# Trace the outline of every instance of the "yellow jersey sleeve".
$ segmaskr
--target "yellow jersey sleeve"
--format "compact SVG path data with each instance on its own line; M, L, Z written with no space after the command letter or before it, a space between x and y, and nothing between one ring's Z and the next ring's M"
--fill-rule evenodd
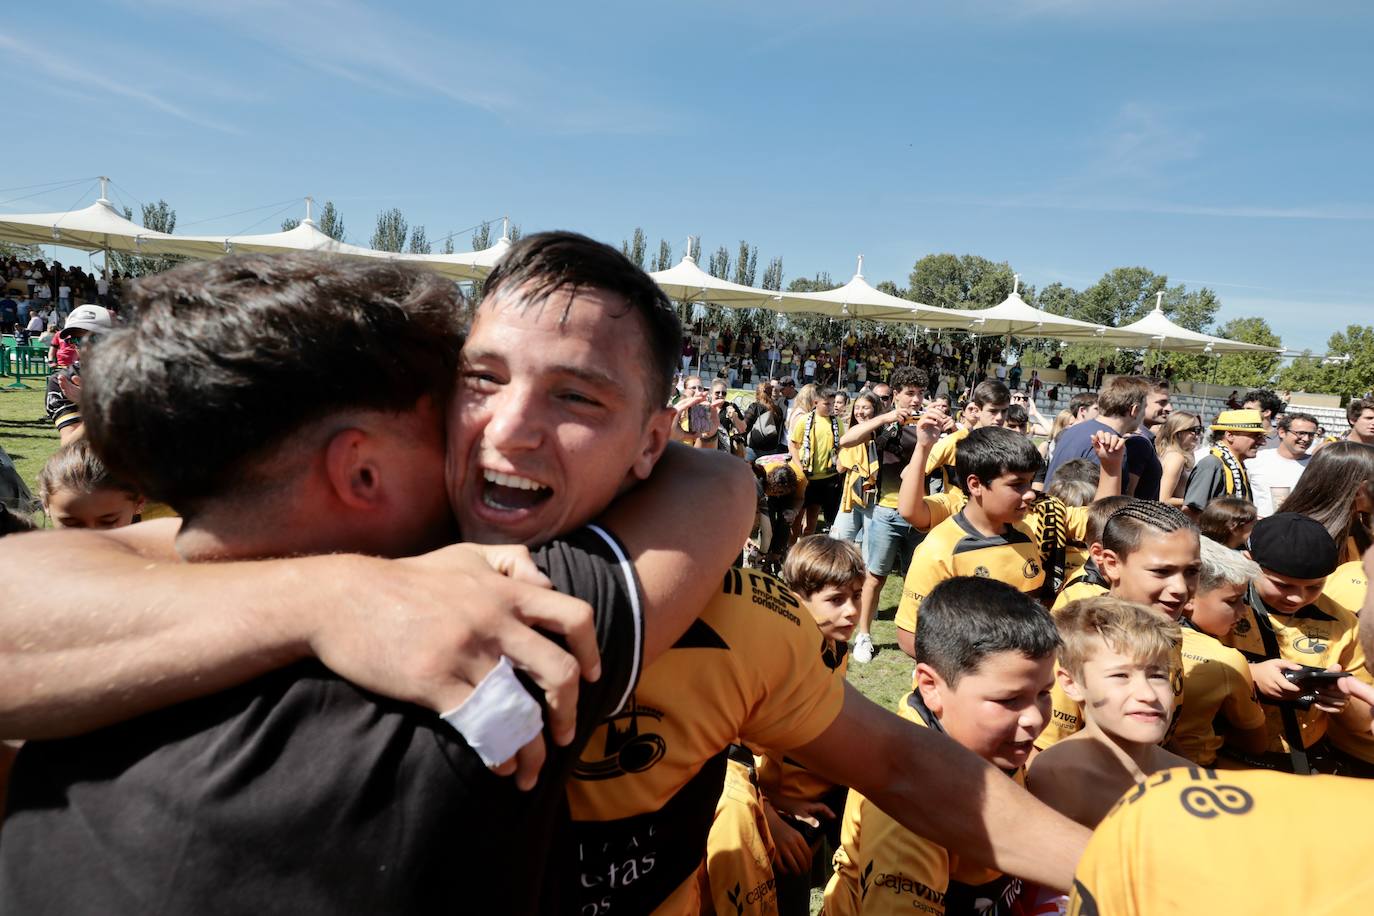
M928 476L943 467L955 464L958 443L969 434L967 429L961 428L955 432L937 441L928 454L925 468L925 472Z
M1341 564L1327 579L1323 591L1323 596L1353 614L1358 615L1364 603L1367 591L1367 583L1362 564L1359 559Z
M1363 811L1369 807L1369 785L1362 780L1325 776L1302 776L1264 771L1217 771L1194 767L1162 771L1128 792L1096 830L1076 871L1068 912L1072 916L1154 916L1167 913L1301 913L1305 916L1334 916L1367 911L1374 888L1374 874L1362 853L1369 848L1367 818L1334 818L1322 822L1322 842L1294 842L1286 847L1282 870L1267 869L1275 841L1302 836L1312 829L1312 813Z
M930 531L926 538L916 547L909 566L895 620L896 626L909 632L915 633L919 607L924 598L939 583L953 577L951 559L954 546L963 535L963 531L949 518Z
M1106 594L1109 589L1105 586L1081 577L1075 578L1071 577L1057 597L1052 607L1053 612L1061 609L1072 601Z
M1065 527L1068 540L1082 542L1086 540L1090 507L1065 506Z
M1218 734L1214 723L1219 715L1237 729L1253 729L1265 725L1265 714L1254 695L1254 686L1248 663L1239 652L1222 644L1212 636L1190 627L1183 627L1182 658L1185 701L1167 748L1195 763L1206 766L1213 765L1224 739Z
M918 913L927 916L943 916L945 895L949 881L949 856L944 848L907 830L859 793L851 789L848 796L841 828L841 844L833 858L834 872L825 890L823 912L828 916L881 916Z

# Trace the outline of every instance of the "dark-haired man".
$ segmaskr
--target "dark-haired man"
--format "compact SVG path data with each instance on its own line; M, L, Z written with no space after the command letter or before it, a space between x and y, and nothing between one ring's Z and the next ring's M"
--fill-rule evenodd
M527 739L507 740L541 719L504 660L448 718L467 739L421 707L380 699L307 660L215 694L71 739L31 742L19 753L0 863L0 897L6 910L37 912L200 910L230 886L233 910L447 912L470 905L484 911L530 912L535 908L565 777L580 745L556 752L532 794L489 772ZM451 539L442 418L457 366L461 332L451 284L384 265L330 265L315 257L229 259L162 274L140 287L137 324L94 350L86 396L89 434L112 468L173 505L183 516L173 555L190 562L241 560L347 551L397 557L435 548ZM725 458L676 454L674 480L634 495L644 518L611 520L623 541L585 524L633 481L646 477L667 442L666 359L639 341L677 333L670 309L645 277L648 304L605 288L594 320L616 325L589 336L582 311L560 318L557 287L534 310L560 326L538 346L553 368L536 389L520 378L521 410L488 424L485 441L534 443L534 449L451 450L448 471L457 517L473 540L551 542L535 554L539 572L517 556L504 557L524 579L547 579L592 601L603 676L581 691L575 732L583 742L603 716L627 702L641 666L674 640L710 593L696 560L723 571L748 517L723 506L706 553L694 545L700 530L670 535L659 519L721 492L743 501L748 479ZM575 616L497 581L478 580L532 622L566 628ZM504 831L524 849L455 881L455 863L475 864ZM332 594L323 566L291 561L315 595ZM312 343L309 361L272 348L287 339ZM577 488L566 484L568 450L584 458ZM275 403L281 387L315 394L287 408ZM508 291L516 301L552 272L547 270ZM289 646L273 646L268 668L290 661ZM617 478L600 457L630 455ZM608 368L591 369L589 337ZM641 321L645 328L628 336L613 331ZM470 377L466 387L480 394L488 382ZM640 588L630 558L650 584ZM568 489L584 498L550 500ZM409 615L435 614L421 603Z
M881 382L873 386L873 395L890 409L868 421L854 425L841 436L840 447L849 447L875 441L880 455L878 501L865 521L864 556L867 571L852 653L853 660L862 664L870 663L875 653L871 631L881 592L889 575L896 573L904 576L911 556L922 536L896 510L902 470L909 461L916 442L916 432L910 421L921 412L924 391L929 383L925 371L914 367L905 366L893 371L890 383Z
M1100 391L1097 398L1098 414L1095 418L1074 424L1060 434L1046 472L1046 485L1052 484L1059 465L1076 458L1094 459L1091 443L1094 434L1105 431L1123 437L1126 444L1126 456L1122 482L1123 494L1145 499L1157 499L1162 468L1149 440L1135 435L1145 420L1147 399L1151 397L1152 385L1147 379L1135 376L1117 376ZM1163 389L1163 411L1167 413L1169 399L1167 389Z
M1270 389L1254 389L1246 393L1242 399L1242 409L1258 411L1261 415L1265 438L1259 444L1258 449L1274 448L1276 444L1271 441L1275 420L1287 410L1287 404L1280 396Z
M1315 416L1300 412L1286 412L1279 419L1277 425L1279 443L1276 448L1262 450L1244 463L1251 485L1253 500L1260 519L1278 512L1283 501L1296 485L1311 458L1308 450L1316 439L1318 425Z

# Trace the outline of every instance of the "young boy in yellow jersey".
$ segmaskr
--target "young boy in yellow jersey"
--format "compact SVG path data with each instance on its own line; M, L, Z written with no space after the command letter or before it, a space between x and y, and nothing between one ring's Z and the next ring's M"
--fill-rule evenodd
M1085 727L1036 757L1026 783L1031 792L1055 809L1090 828L1100 822L1124 790L1171 766L1187 765L1188 761L1159 747L1170 725L1174 706L1172 661L1182 638L1178 624L1160 616L1141 605L1107 595L1074 601L1054 615L1063 643L1056 677L1065 693L1084 708Z
M962 577L944 581L929 594L917 638L917 688L902 701L903 713L913 726L939 729L1016 780L1024 780L1023 768L1047 714L1058 634L1045 608L1009 585L986 578ZM825 890L825 916L854 916L858 914L1007 914L1021 890L1019 879L965 866L938 843L902 827L862 793L851 790L844 808L840 846L834 857L835 872Z
M1086 546L1081 564L1069 566L1064 585L1055 600L1052 610L1057 610L1072 601L1108 593L1109 586L1092 556L1092 545L1100 545L1103 529L1108 518L1119 509L1133 502L1135 497L1116 495L1098 499L1089 506L1085 532L1083 542Z
M827 524L833 523L837 517L843 479L837 468L841 440L840 418L834 414L834 388L819 386L815 392L815 405L812 411L797 416L793 423L788 440L788 448L793 461L803 469L807 480L803 501L803 514L794 525L794 533L800 535L814 533L820 514L824 513Z
M808 915L812 865L826 835L838 840L838 816L846 791L780 751L761 750L750 762L752 767L732 759L707 846L707 869L716 912L727 913L743 901L746 913L767 912L771 888L776 888L776 913ZM790 551L782 571L783 580L814 619L825 641L823 653L832 677L843 678L847 670L848 640L857 621L865 570L856 545L821 535L803 537ZM758 867L758 853L765 848L771 853L766 874ZM752 768L758 793L752 796L741 784L749 781ZM736 888L756 889L741 901Z
M1368 740L1374 694L1357 634L1358 623L1354 614L1323 596L1325 580L1336 568L1340 551L1323 526L1314 519L1293 513L1279 513L1259 521L1251 535L1249 552L1263 573L1253 581L1247 612L1237 626L1231 642L1247 659L1267 717L1268 748L1258 756L1225 749L1225 755L1246 766L1257 766L1300 773L1339 771L1343 756L1356 766L1374 763L1374 741ZM1287 672L1299 672L1305 667L1352 674L1333 680L1296 683Z
M972 392L967 416L972 424L960 427L943 438L932 448L926 457L925 472L932 485L932 491L937 481L939 491L947 491L961 485L956 475L956 458L959 444L972 430L994 426L1000 427L1004 425L1007 411L1010 405L1010 392L1005 384L995 379L987 379L975 386Z
M1200 539L1201 566L1197 593L1180 621L1183 628L1182 652L1187 700L1169 749L1199 766L1214 766L1223 742L1246 753L1262 753L1267 745L1265 714L1257 699L1250 667L1241 653L1225 644L1248 609L1246 601L1252 581L1260 575L1259 567L1243 554L1208 538Z
M1369 785L1356 780L1324 776L1306 777L1263 771L1218 771L1192 767L1163 773L1124 796L1096 831L1077 869L1068 911L1073 916L1151 916L1162 913L1267 913L1342 914L1363 912L1374 895L1374 870L1369 869ZM1256 869L1274 861L1275 843L1311 832L1314 812L1337 812L1322 822L1320 842L1285 842L1279 874ZM1364 654L1374 654L1374 595L1368 595L1362 615ZM1366 573L1374 573L1373 550L1365 558Z
M1037 495L1031 485L1043 459L1027 437L997 425L973 430L961 441L956 458L956 473L960 491L967 494L967 501L958 512L932 528L914 553L896 617L898 645L912 656L919 608L926 594L942 581L958 576L990 577L1013 585L1021 592L1038 593L1045 580L1041 527L1026 518ZM914 472L931 437L932 427L924 417L917 428L920 436L912 462ZM1103 478L1111 483L1113 456L1105 454ZM1081 532L1086 522L1086 509L1077 508L1075 527ZM922 486L918 473L907 473L903 486ZM1119 474L1119 449L1114 470ZM941 496L953 500L953 492Z
M1200 536L1194 523L1178 509L1154 501L1134 500L1112 514L1104 526L1101 540L1092 547L1094 559L1108 584L1110 596L1144 605L1166 620L1176 623L1196 592L1200 566ZM1080 730L1084 726L1081 704L1067 694L1060 683L1055 684L1051 720L1035 744L1042 751ZM1174 712L1175 722L1186 707L1182 655L1176 652L1172 685L1175 698Z

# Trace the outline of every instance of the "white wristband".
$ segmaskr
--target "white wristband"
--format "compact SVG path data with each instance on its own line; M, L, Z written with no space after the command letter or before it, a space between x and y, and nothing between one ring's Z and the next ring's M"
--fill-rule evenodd
M543 727L542 710L517 678L508 659L503 655L499 662L482 680L471 695L457 708L440 717L460 733L488 767L510 760L520 748L540 735Z

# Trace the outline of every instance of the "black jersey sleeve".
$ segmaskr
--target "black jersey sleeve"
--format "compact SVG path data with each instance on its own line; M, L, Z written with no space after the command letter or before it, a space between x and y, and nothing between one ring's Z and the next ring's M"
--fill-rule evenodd
M572 534L533 551L534 563L552 580L555 590L585 600L593 609L597 644L601 657L602 675L596 682L582 681L579 686L578 717L578 734L588 734L605 718L623 707L637 684L642 666L644 624L642 590L627 552L615 536L600 526L590 525Z

